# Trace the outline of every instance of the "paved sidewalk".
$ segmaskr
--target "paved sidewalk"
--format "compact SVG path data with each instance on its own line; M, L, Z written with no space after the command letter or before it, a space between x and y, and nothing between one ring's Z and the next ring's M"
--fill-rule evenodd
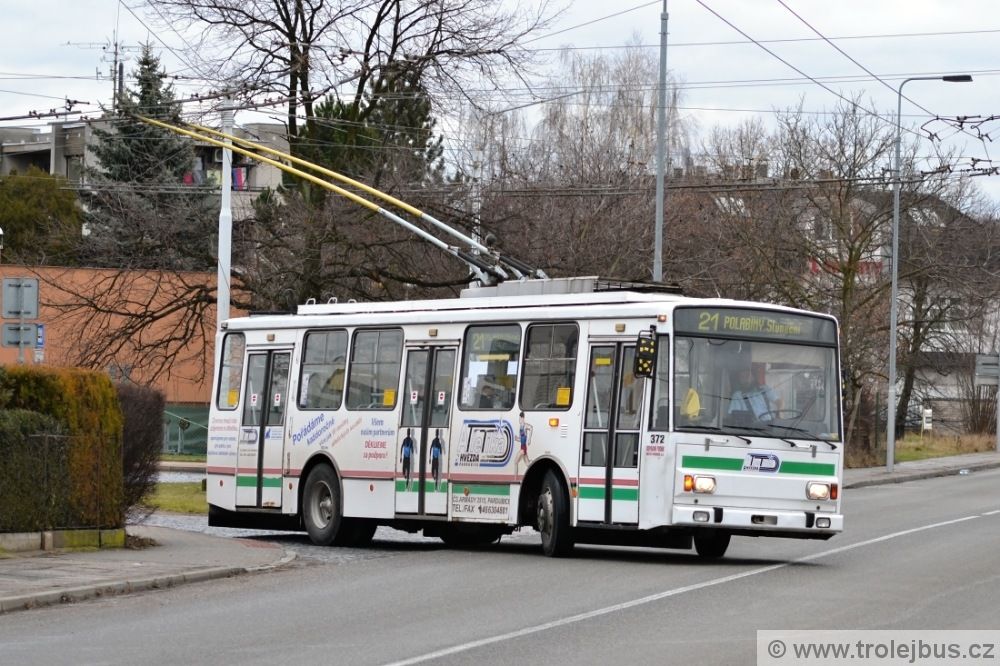
M271 569L294 558L278 545L250 539L223 538L164 528L141 526L128 526L128 534L155 539L158 545L140 549L106 549L81 552L63 551L18 553L0 560L0 613L106 595L169 587L180 584L231 576Z
M84 552L62 551L21 553L0 559L0 613L113 594L169 587L175 585L272 569L290 561L294 556L275 544L251 539L218 537L160 527L129 526L128 533L154 539L160 545L137 550L111 549ZM846 470L843 486L848 489L950 475L1000 467L1000 452L987 452L901 463L897 463L891 475L883 467Z

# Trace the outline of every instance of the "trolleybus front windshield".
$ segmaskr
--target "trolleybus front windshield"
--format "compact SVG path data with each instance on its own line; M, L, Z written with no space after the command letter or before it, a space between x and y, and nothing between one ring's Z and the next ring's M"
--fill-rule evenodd
M837 377L836 337L833 320L760 311L717 308L677 309L675 318L674 393L674 421L676 430L838 441L840 436L839 391Z

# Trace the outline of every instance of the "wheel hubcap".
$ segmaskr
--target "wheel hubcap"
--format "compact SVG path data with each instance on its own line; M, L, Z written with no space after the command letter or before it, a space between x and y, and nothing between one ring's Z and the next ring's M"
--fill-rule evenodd
M539 497L538 512L538 524L540 533L545 537L550 537L552 529L552 512L553 512L551 491L547 490Z
M333 501L332 492L328 484L322 482L318 484L314 493L313 512L314 521L319 526L324 527L329 524L333 514Z

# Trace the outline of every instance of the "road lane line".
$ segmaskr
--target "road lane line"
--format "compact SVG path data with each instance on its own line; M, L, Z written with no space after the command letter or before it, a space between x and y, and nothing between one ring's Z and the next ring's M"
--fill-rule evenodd
M671 597L767 573L801 563L810 562L833 555L925 531L939 528L977 519L988 514L976 514L969 516L930 524L897 532L806 556L789 561L755 569L665 591L651 595L510 632L468 642L421 655L389 663L384 666L408 666L460 653L501 642L515 639L647 604Z
M984 516L990 516L998 514L1000 514L1000 510L996 510L988 512L981 514Z

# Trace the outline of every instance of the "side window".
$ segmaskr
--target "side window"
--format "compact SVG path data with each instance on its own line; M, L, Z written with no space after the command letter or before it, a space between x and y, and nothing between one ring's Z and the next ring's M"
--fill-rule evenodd
M347 344L347 332L342 330L335 331L315 331L307 333L305 337L298 402L301 409L338 409L342 401L345 383Z
M223 345L218 376L219 380L216 401L217 408L221 410L235 410L239 402L244 364L245 346L246 348L245 337L242 333L228 333L223 340Z
M670 357L668 336L659 336L657 343L656 366L653 385L651 420L651 430L657 430L664 431L668 429L670 405L668 392L670 375ZM697 395L692 396L687 390L690 386L689 373L685 367L682 374L680 367L678 372L676 389L686 408L685 417L693 409L696 417L700 407L698 403Z
M466 331L462 372L462 386L460 407L464 409L509 410L514 406L517 381L521 333L518 324L506 325L470 326Z
M578 330L576 324L554 324L550 325L530 325L527 330L520 405L523 411L544 410L568 410L572 404L577 352Z
M355 333L349 373L347 407L356 410L390 410L395 407L400 373L402 349L402 331L398 329L388 330L362 330Z

